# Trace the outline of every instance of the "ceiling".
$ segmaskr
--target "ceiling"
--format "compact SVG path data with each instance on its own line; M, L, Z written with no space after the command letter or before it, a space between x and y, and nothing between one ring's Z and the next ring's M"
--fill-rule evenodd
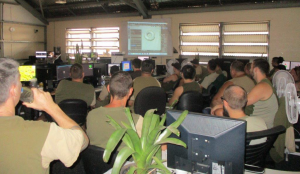
M48 21L65 20L76 19L95 16L117 17L126 16L143 16L144 19L149 18L153 15L184 13L212 11L219 11L255 9L276 8L300 6L300 0L66 0L67 4L56 4L54 0L14 0L23 6L27 5L27 9L31 11L34 9L44 18Z

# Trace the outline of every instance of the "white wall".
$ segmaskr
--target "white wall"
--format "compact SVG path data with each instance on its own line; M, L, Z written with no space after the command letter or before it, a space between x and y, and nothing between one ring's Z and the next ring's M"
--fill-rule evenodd
M195 13L185 14L167 15L153 16L153 18L164 18L168 17L172 19L172 33L173 45L179 52L179 23L201 23L224 22L235 22L258 21L270 21L270 41L269 58L277 56L283 56L286 60L295 61L300 61L300 51L299 47L300 43L300 10L299 6L294 8L267 9L261 10L253 10L233 11L217 12ZM61 46L63 54L65 51L65 29L68 28L101 27L108 27L117 26L121 27L121 23L124 21L141 19L141 17L125 17L123 18L116 18L80 20L65 21L51 22L47 28L47 42L48 50L52 50L54 46ZM156 63L165 63L165 58L158 58ZM173 58L178 57L178 54L174 54ZM120 40L123 38L120 35ZM121 46L119 50L122 50Z
M28 56L35 55L35 50L44 50L45 44L45 33L43 23L35 17L29 12L20 5L3 4L3 32L4 50L3 48L4 53L4 57L11 57L17 59L28 59ZM12 28L15 30L13 31L9 30ZM38 32L34 31L38 30Z

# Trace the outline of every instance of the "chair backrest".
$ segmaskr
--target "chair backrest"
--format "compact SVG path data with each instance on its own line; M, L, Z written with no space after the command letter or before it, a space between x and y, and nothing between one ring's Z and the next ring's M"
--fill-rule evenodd
M203 98L201 93L199 92L193 91L189 91L187 92L186 92L181 95L177 104L177 110L187 110L191 112L202 112L203 108Z
M151 86L152 87L147 87L141 90L136 97L134 103L134 112L139 115L144 116L146 112L150 109L157 109L157 110L156 114L161 115L164 113L165 113L166 101L166 94L163 89L159 87Z
M256 168L260 168L263 170L265 165L265 161L266 157L277 138L280 134L284 133L286 129L285 128L284 126L280 125L267 130L255 132L251 132L247 133L246 137L246 141L245 164L245 169L252 169L252 167L246 165L250 165L258 167ZM266 141L260 144L250 145L250 141L253 140L260 139L262 138L267 138Z
M212 84L216 87L216 94L218 91L226 81L227 79L227 78L224 74L220 74Z
M87 104L85 101L78 99L68 99L62 101L58 104L61 109L71 118L77 123L80 125L83 125L86 121L87 113L88 109Z
M35 116L35 114L34 109L28 108L24 105L22 103L24 102L20 101L19 102L16 106L15 109L15 115L22 117L25 120L34 120Z
M114 161L115 161L116 153L113 153L108 163L105 163L103 160L103 156L104 150L103 148L92 145L89 145L81 154L83 164L86 174L102 174L104 173L113 167Z

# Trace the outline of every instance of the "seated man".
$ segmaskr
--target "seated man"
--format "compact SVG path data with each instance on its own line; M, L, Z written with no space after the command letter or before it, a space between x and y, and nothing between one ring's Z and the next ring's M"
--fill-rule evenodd
M134 91L132 96L131 97L129 102L128 103L129 106L133 106L135 98L141 90L147 87L154 86L161 87L160 83L153 77L152 76L153 71L154 69L153 65L150 60L146 60L142 62L142 74L141 76L136 78L133 82L133 87Z
M216 80L216 79L219 75L216 71L217 65L217 61L214 59L210 59L212 60L209 60L208 64L207 69L209 73L209 75L205 77L201 84L200 83L201 88L207 89L210 84Z
M142 62L140 59L136 58L131 61L131 62L133 70L132 74L131 72L130 74L133 80L137 77L140 77L141 75L141 68L140 70Z
M56 90L55 95L55 99L56 103L59 103L64 100L69 99L80 99L86 102L87 106L91 106L93 107L96 103L96 99L95 91L93 86L89 84L84 84L83 81L84 76L83 67L79 64L76 63L71 66L70 71L70 75L72 79L72 81L64 80L60 81Z
M89 140L78 124L68 117L53 101L51 95L35 88L32 89L33 97L33 102L23 104L27 107L47 112L57 123L48 123L40 121L26 121L22 118L18 116L15 116L15 107L19 101L22 87L20 80L20 75L18 69L18 63L12 59L8 58L0 58L0 84L1 88L0 107L0 162L0 174L13 173L49 173L49 165L51 161L59 159L68 167L69 167L76 161L79 154L88 144Z
M267 75L269 71L269 63L264 59L255 59L251 65L251 73L254 79L257 83L257 84L251 91L248 95L248 101L247 106L252 105L254 105L253 109L253 113L249 115L252 116L256 116L262 118L265 122L268 128L268 129L273 127L273 125L274 119L278 109L278 102L275 89L273 87L271 83L267 78ZM218 105L212 109L211 114L213 114L217 115L216 111L220 108L222 108L222 106Z
M245 108L247 104L247 93L242 87L235 85L230 85L224 90L224 94L222 98L224 111L223 110L223 115L231 118L240 119L247 121L247 132L253 132L260 131L268 129L267 128L266 124L262 118L256 117L250 117L245 114ZM261 139L252 141L251 140L251 144L258 144L265 141L265 139Z
M131 95L133 90L132 85L132 80L128 72L116 72L111 78L108 88L111 95L110 103L104 107L97 108L88 113L87 120L87 133L90 139L90 144L105 148L108 140L113 132L115 131L115 128L107 122L107 115L110 116L122 126L121 122L128 123L126 124L130 125L125 113L125 109L127 101ZM139 135L141 132L143 117L133 114L132 115ZM125 145L123 144L120 146L122 147Z
M171 75L165 78L164 79L162 85L162 86L166 92L167 91L172 90L173 86L181 80L180 73L181 66L180 63L176 62L177 63L172 63L174 74Z
M194 59L191 61L189 62L192 63L192 64L196 71L195 81L203 81L204 78L209 75L209 73L207 69L208 68L203 67L205 66L199 65L199 60L195 59Z
M194 67L190 65L185 65L182 69L181 75L184 82L185 83L181 86L176 88L172 97L169 101L169 105L172 105L175 100L179 100L180 96L185 92L192 91L202 92L201 91L200 85L196 82L195 81L195 75L196 73Z
M110 100L110 95L108 91L107 85L106 85L104 86L103 86L102 90L99 96L98 100L96 104L96 107L108 105L106 104L109 104ZM119 66L112 66L110 69L110 77L115 73L119 71L120 71Z
M221 96L223 96L224 91L228 86L233 85L238 85L244 88L248 94L253 89L255 85L253 80L246 75L244 71L244 65L241 61L237 61L237 60L233 62L232 63L230 67L230 73L232 77L232 79L225 82L214 97L211 104L211 107L213 107L217 105L222 103L221 98ZM248 112L246 112L246 114L251 114Z

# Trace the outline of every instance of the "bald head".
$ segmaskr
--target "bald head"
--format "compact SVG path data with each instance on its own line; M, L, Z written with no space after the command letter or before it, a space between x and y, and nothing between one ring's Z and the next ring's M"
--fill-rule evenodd
M244 110L247 104L247 92L241 87L237 85L232 85L228 87L227 87L224 92L223 96L224 100L228 103L231 109L238 110Z

